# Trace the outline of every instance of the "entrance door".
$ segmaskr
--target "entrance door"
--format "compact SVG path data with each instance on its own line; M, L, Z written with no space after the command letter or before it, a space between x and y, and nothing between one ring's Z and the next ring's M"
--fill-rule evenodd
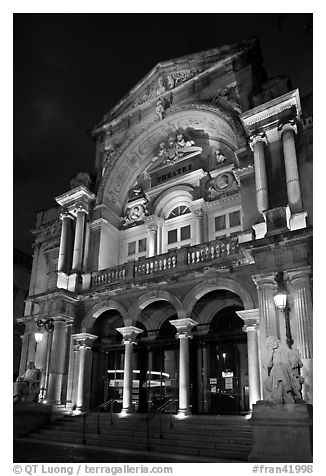
M142 350L140 345L137 354L138 352L138 366L140 378L139 381L139 399L138 410L141 412L148 412L158 407L170 398L177 398L178 392L178 353L177 342L170 343L162 342L155 342L147 345Z
M193 340L192 351L191 380L193 384L192 401L193 411L201 413L224 414L236 414L245 413L249 408L248 365L246 336L242 331L243 322L237 315L235 305L221 310L212 320L208 334Z

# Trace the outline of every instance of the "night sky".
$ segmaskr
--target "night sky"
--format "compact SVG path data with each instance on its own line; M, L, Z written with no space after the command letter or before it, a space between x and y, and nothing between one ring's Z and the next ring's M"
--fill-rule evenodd
M68 180L81 169L93 172L95 146L87 131L143 77L159 62L257 36L259 40L268 77L287 74L291 76L293 89L298 87L302 96L312 91L312 14L29 14L14 14L14 107L14 174L13 178L14 216L13 243L16 249L32 254L33 235L29 232L35 225L35 212L55 206L54 197L61 194L69 189Z

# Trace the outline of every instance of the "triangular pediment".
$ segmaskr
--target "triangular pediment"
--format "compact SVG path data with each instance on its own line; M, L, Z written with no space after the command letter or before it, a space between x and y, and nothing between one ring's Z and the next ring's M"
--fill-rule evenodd
M134 110L139 107L146 106L146 103L150 103L161 97L168 97L175 89L205 73L219 66L221 62L226 63L238 54L243 52L246 48L253 48L258 41L254 39L219 47L159 63L123 97L121 101L112 108L93 129L94 130L122 115Z

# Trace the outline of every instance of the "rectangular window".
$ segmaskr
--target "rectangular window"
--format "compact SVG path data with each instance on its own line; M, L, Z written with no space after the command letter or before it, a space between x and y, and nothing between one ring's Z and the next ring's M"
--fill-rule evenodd
M215 217L215 231L225 230L224 229L226 228L226 224L225 215L220 215L222 216Z
M140 239L138 243L138 253L140 253L146 251L147 243L147 239L145 238L141 239Z
M241 225L240 212L241 211L236 211L229 214L230 228L236 227Z
M190 225L186 225L188 226L181 227L181 241L185 240L190 238Z
M177 229L172 230L168 231L168 244L174 243L178 241L177 238Z
M136 253L136 242L130 242L132 243L128 243L128 256L132 255Z

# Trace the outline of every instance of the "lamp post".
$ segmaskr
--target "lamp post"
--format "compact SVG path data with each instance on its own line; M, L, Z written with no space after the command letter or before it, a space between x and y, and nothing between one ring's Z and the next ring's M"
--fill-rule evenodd
M285 282L284 281L284 272L279 272L275 275L274 279L277 285L277 290L274 296L274 302L276 307L284 312L285 321L286 339L287 344L290 349L292 348L293 342L290 325L290 308L287 303L287 299L288 295Z

